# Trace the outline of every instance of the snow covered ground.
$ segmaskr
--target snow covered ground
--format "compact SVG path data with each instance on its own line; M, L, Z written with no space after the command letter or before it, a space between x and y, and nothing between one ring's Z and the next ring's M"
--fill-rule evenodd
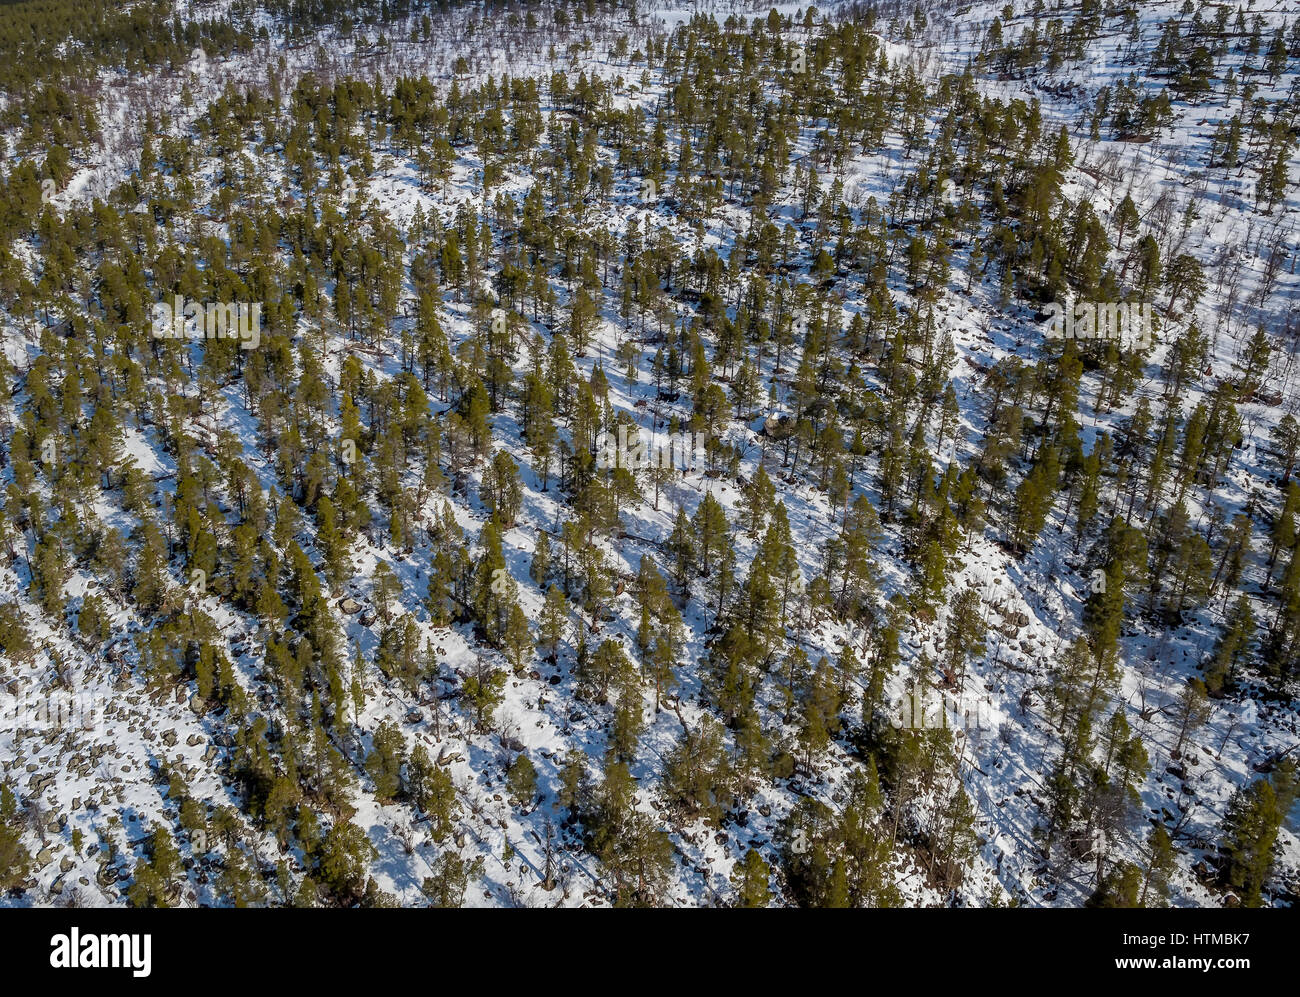
M214 765L234 743L221 718L193 710L188 695L152 696L132 673L142 619L129 605L114 603L114 637L103 651L45 621L25 593L30 575L20 558L0 566L0 596L21 601L39 651L30 662L7 664L14 708L0 712L0 752L7 777L41 802L49 818L30 834L40 869L25 903L51 903L78 884L89 904L118 903L132 865L74 845L74 839L115 843L121 856L140 854L142 827L175 821L174 807L151 776L162 760L183 771L192 794L216 803L236 800ZM1210 336L1212 373L1183 395L1187 411L1225 377L1257 324L1294 333L1297 306L1295 186L1271 217L1250 210L1246 178L1206 179L1201 170L1216 124L1232 116L1223 103L1174 104L1175 123L1149 144L1089 138L1086 119L1092 95L1134 68L1111 57L1128 33L1108 27L1077 65L1015 79L980 78L988 97L1040 103L1045 137L1065 125L1077 155L1063 192L1109 219L1127 193L1145 220L1173 206L1170 243L1213 267L1227 247L1240 255L1238 309L1225 308L1226 289L1211 287L1194 314L1167 319L1144 382L1120 408L1096 411L1097 375L1084 374L1078 418L1085 447L1118 430L1140 393L1157 396L1156 376L1176 327L1195 319ZM990 627L987 655L973 663L966 691L986 704L985 725L959 736L962 779L976 808L981 848L959 900L980 905L1000 894L1033 906L1079 906L1093 889L1085 875L1052 882L1033 836L1058 735L1043 717L1044 673L1079 632L1089 576L1058 509L1030 557L1013 557L992 528L972 538L951 578L950 594L973 586ZM596 859L576 848L562 853L562 890L544 890L545 829L565 752L583 749L595 776L606 742L604 714L576 697L571 668L538 660L508 680L494 733L477 733L447 702L416 702L373 670L364 680L373 695L355 721L362 753L381 719L399 720L409 745L422 742L452 775L466 810L454 843L463 855L485 858L483 876L466 894L467 905L605 904ZM184 78L167 74L107 81L102 106L108 143L55 200L58 206L103 195L132 170L147 107L166 106L172 134L186 134L228 82L260 89L303 73L395 77L417 71L464 90L493 77L547 76L556 67L613 81L618 102L650 110L665 93L656 72L643 89L640 66L607 54L623 25L582 25L575 37L528 36L487 20L465 41L471 8L450 14L430 44L393 39L387 52L369 56L360 41L327 38L323 63L314 44L290 50L277 41ZM1141 788L1143 815L1179 826L1181 853L1170 900L1181 907L1220 903L1191 868L1211 848L1230 795L1257 776L1255 766L1300 743L1296 702L1252 684L1235 700L1217 701L1210 719L1178 761L1173 703L1216 636L1224 614L1217 602L1167 631L1139 618L1123 637L1118 697L1150 755L1150 775ZM653 783L682 728L706 717L697 669L683 667L669 709L648 716L637 763L638 805L670 831L677 857L671 902L683 906L725 902L733 866L751 846L774 855L783 820L803 793L831 802L859 760L847 741L833 743L814 782L768 784L754 796L743 823L674 825L662 814ZM1000 306L992 283L964 292L964 263L958 255L938 319L956 348L950 374L961 408L957 438L934 448L936 462L977 458L984 431L981 371L1013 355L1032 363L1043 335L1029 308ZM355 545L349 591L367 610L342 619L347 642L371 660L380 637L369 580L382 559L401 580L400 606L416 616L449 687L484 653L467 627L434 627L422 607L430 544L421 532L410 549L393 548L378 531L372 542ZM481 162L470 148L460 149L452 179L436 192L421 186L416 165L393 150L375 150L376 171L345 191L407 232L417 209L450 223L462 201L481 203ZM928 27L905 35L881 19L881 40L897 74L906 66L931 83L966 66L1001 3L932 4ZM669 483L660 502L624 510L624 535L601 542L610 570L629 582L646 553L657 553L680 507L690 513L711 493L735 520L740 494L736 481L695 472ZM413 906L438 851L403 804L379 805L366 787L353 817L378 851L371 870L381 888ZM493 419L494 445L521 460L525 494L519 523L504 535L506 560L529 620L539 618L544 596L527 574L536 536L564 519L563 497L528 465L518 425L507 413ZM1285 401L1241 403L1246 436L1214 497L1227 519L1273 487L1263 452L1281 411L1295 411L1297 369L1290 353L1276 357L1270 389ZM592 348L574 361L585 378L603 364L614 405L647 429L652 417L689 416L689 400L658 401L646 356L635 384L614 371L622 319L607 301ZM629 208L593 220L621 240L630 218L667 225L680 245L728 255L744 211L731 205L704 229L663 209L634 209L637 185L620 180ZM778 482L806 580L822 571L820 549L837 528L826 494L801 479ZM257 698L265 642L255 623L213 594L192 597L217 623L241 685ZM883 205L913 166L896 136L878 155L856 155L843 169L848 188ZM88 727L43 732L32 705L59 670L71 674L78 697L105 704ZM266 488L275 481L239 385L230 385L194 431L233 428ZM696 14L766 16L767 5L670 5L643 7L628 50L637 50L653 30L673 30ZM890 693L898 701L921 655L940 657L947 607L931 621L912 620ZM153 435L131 431L127 447L137 467L171 495L176 467ZM522 751L536 765L542 799L523 810L509 802L504 769ZM866 635L823 621L801 634L810 661L864 641ZM725 438L745 448L739 477L751 479L765 453L759 427L731 420ZM882 596L904 589L908 577L896 530L881 542ZM631 591L618 597L600 634L633 645L638 617ZM1268 265L1260 249L1280 236L1292 256L1265 302L1250 303ZM468 495L452 501L455 519L473 539L487 520L476 476ZM919 869L903 865L896 880L909 904L946 903ZM1277 881L1296 889L1300 843L1294 815L1280 842ZM1136 51L1147 51L1177 3L1141 4ZM688 663L704 657L710 620L693 601L686 614ZM4 350L24 370L39 351L39 339L5 323ZM281 161L249 146L249 165L272 191L290 183ZM448 301L444 326L453 348L471 334L469 307ZM363 361L379 377L394 378L402 367L393 343ZM128 533L136 520L107 495L94 514ZM769 732L785 738L774 685L760 693ZM196 863L186 902L214 902L208 877ZM1281 99L1298 77L1293 69L1275 82L1257 78L1258 95ZM335 378L351 344L338 337L328 343L326 373ZM1272 28L1296 16L1280 4L1250 9ZM278 856L273 835L248 832L269 868ZM521 202L531 180L510 174L498 190ZM83 569L66 586L75 601L98 583ZM787 411L785 388L768 362L776 415ZM209 159L194 179L203 190L222 165ZM804 127L795 156L811 151L817 128ZM427 526L444 499L435 497L415 517ZM736 536L742 567L757 542ZM1140 839L1117 843L1118 854L1139 855ZM845 324L863 304L850 296L842 306ZM797 219L789 192L776 217ZM452 76L460 55L470 62L469 76ZM1193 521L1211 511L1188 496ZM1189 202L1196 223L1179 227ZM913 304L900 284L895 303ZM818 8L833 18L848 5ZM568 47L584 34L593 45Z

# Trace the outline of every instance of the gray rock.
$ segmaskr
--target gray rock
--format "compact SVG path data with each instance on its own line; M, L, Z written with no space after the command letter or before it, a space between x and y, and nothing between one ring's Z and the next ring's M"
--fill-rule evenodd
M33 775L29 782L29 786L38 794L43 794L47 788L54 784L55 776L49 773Z

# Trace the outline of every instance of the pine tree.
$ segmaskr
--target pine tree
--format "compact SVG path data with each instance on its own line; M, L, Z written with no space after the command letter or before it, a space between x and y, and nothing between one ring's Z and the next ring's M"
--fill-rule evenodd
M21 841L23 822L14 794L6 781L0 784L0 888L7 891L17 887L26 880L30 870L31 856Z
M338 819L326 835L322 843L318 871L321 883L339 906L350 907L360 901L365 891L369 862L378 854L361 828L347 820Z
M1210 657L1204 666L1206 692L1211 696L1218 696L1233 685L1236 672L1243 662L1249 659L1255 637L1255 621L1248 597L1242 593L1233 605Z
M511 764L507 772L506 784L511 796L527 808L531 803L537 792L537 775L535 767L526 754L520 753Z
M457 908L463 905L465 893L470 880L482 875L483 861L480 856L468 862L453 851L448 850L439 855L432 865L433 875L424 879L421 885L421 891L430 901L430 906L438 908Z
M537 531L534 551L530 566L530 578L540 587L545 589L548 584L551 563L550 544L548 536L545 532Z
M484 524L480 537L483 552L475 567L471 605L489 643L498 645L504 634L509 608L517 599L516 585L506 566L502 545L500 525L495 515Z
M956 684L959 689L963 687L966 663L971 659L981 657L985 651L984 640L987 626L983 619L979 595L974 588L965 588L959 593L950 606L944 641L947 657L947 678L950 684Z
M1152 831L1147 840L1148 856L1140 894L1138 898L1138 906L1163 906L1167 904L1170 877L1176 867L1175 850L1170 836L1163 826L1157 825Z
M772 895L769 888L770 866L752 846L746 853L744 859L734 865L730 880L737 894L735 903L737 907L750 908L760 908L769 906Z
M527 617L519 604L515 601L510 607L502 640L503 649L516 675L523 674L524 665L534 647L534 641L528 623Z
M1239 789L1230 800L1222 825L1220 878L1226 887L1237 892L1241 905L1248 907L1262 906L1262 894L1274 862L1273 848L1282 822L1295 796L1295 766L1289 762L1278 767L1272 778L1257 779L1250 786Z
M692 526L695 544L694 554L702 575L709 577L716 552L728 542L729 524L723 507L710 493L706 493L697 508Z
M391 802L397 797L402 785L401 771L405 761L405 739L395 724L385 719L380 725L372 738L372 748L365 760L366 771L375 784L376 797L382 802Z
M506 677L501 670L493 667L483 654L475 656L475 662L472 672L463 679L462 696L471 709L476 729L487 730L490 717L503 700Z
M448 771L443 766L430 764L427 753L422 746L418 745L412 753L411 767L412 773L412 797L419 808L429 819L429 834L434 843L441 843L452 833L461 813L461 809L454 784Z

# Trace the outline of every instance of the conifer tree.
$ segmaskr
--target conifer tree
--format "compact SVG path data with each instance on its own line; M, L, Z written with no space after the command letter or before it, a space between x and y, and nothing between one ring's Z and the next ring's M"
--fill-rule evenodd
M770 866L752 846L746 853L744 859L736 864L731 875L731 883L736 892L736 906L746 908L760 908L769 906L772 896L769 886Z

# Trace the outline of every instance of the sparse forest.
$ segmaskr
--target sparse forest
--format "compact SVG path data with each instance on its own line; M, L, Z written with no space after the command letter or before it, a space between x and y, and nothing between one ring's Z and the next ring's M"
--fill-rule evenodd
M1300 888L1296 761L1300 759L1300 14L1283 4L1093 0L696 5L340 0L103 3L22 0L0 9L0 903L18 906L1293 906Z

